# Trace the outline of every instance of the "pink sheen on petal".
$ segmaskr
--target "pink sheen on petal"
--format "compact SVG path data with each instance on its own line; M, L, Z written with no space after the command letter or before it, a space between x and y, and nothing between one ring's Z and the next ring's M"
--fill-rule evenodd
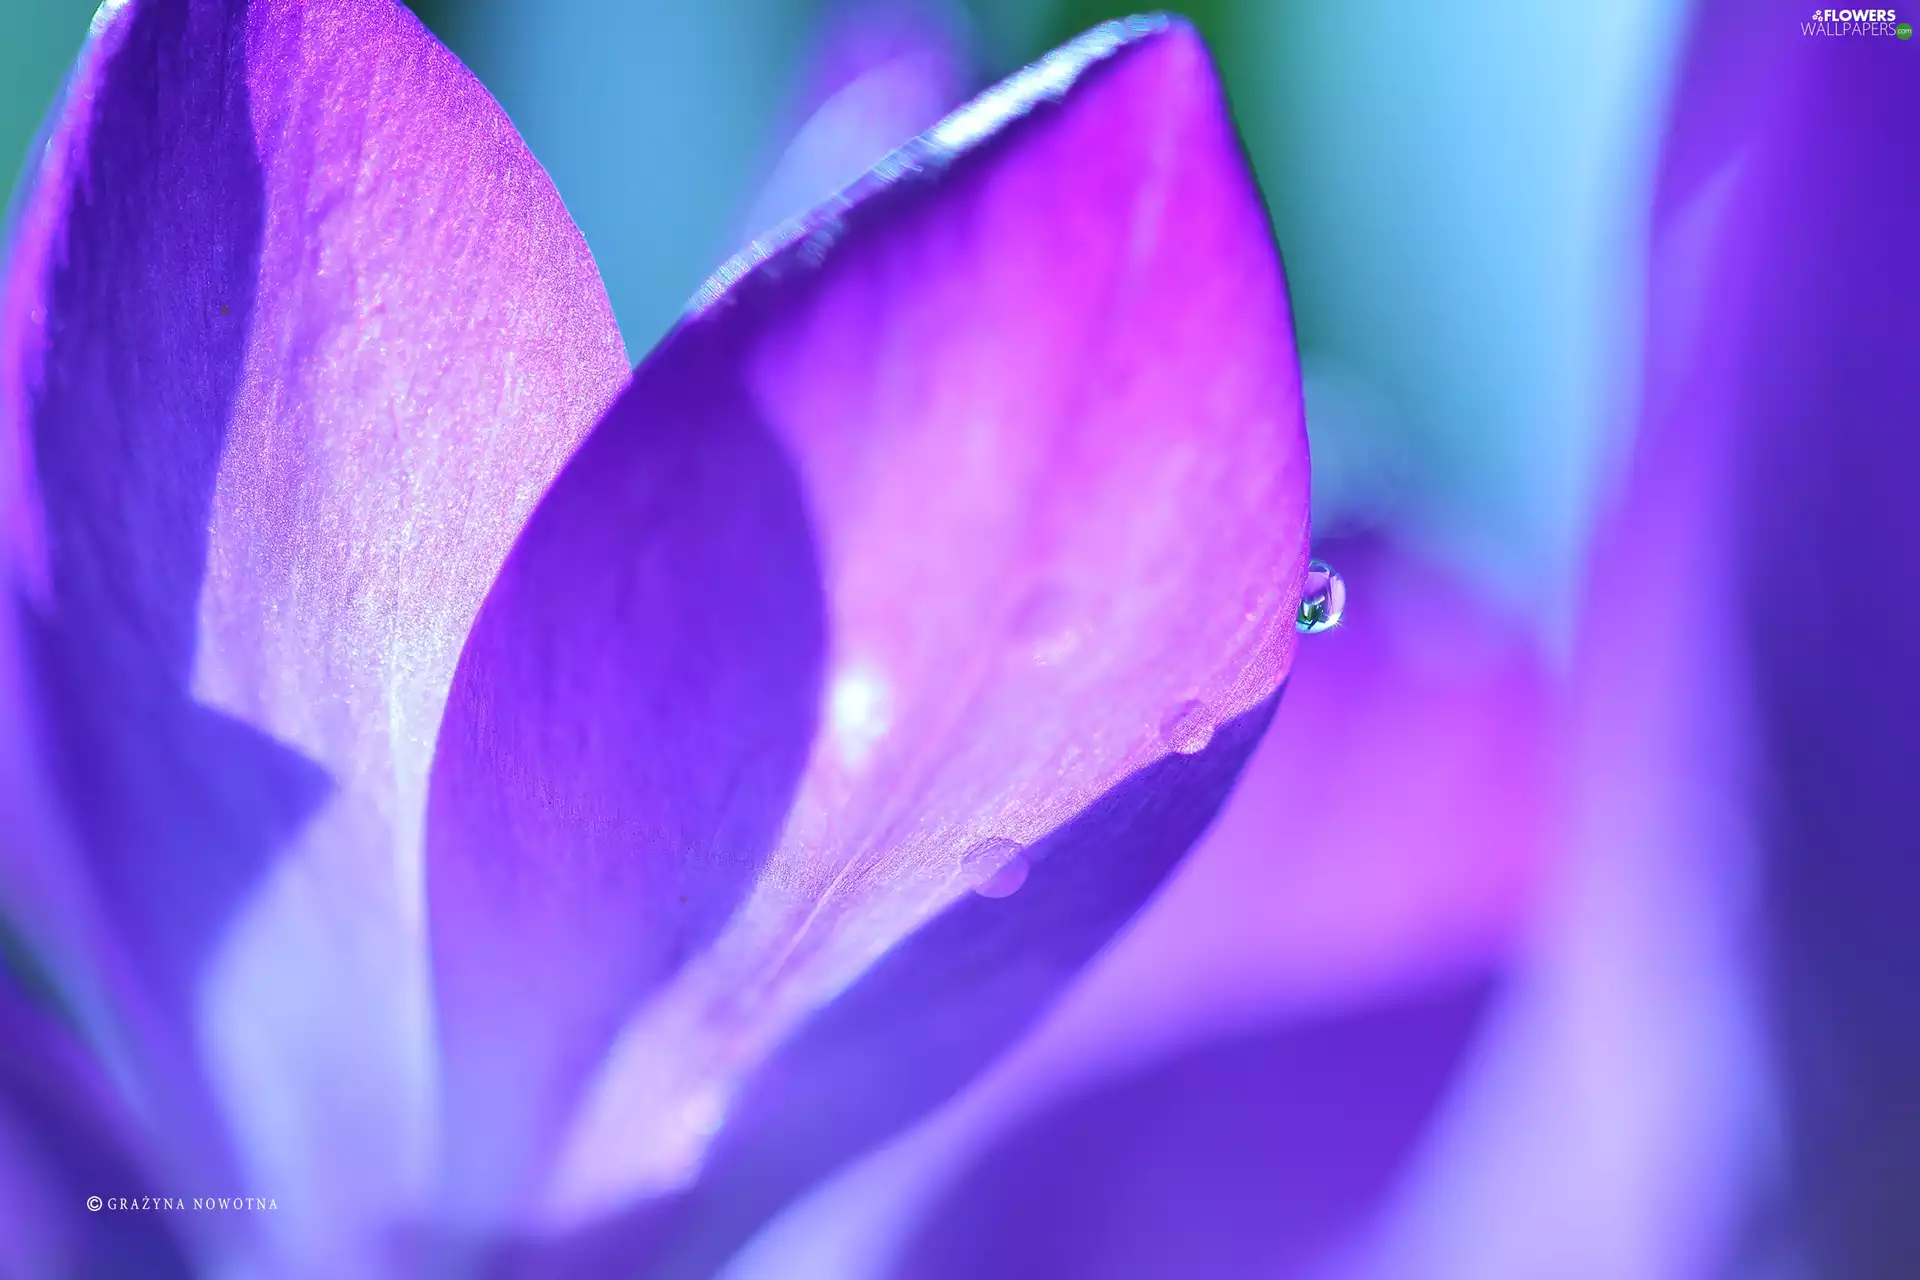
M1153 904L1006 1063L1011 1078L995 1086L1004 1107L1023 1094L1044 1094L1085 1073L1098 1073L1284 1015L1363 1001L1377 994L1495 971L1523 945L1537 881L1550 858L1547 821L1556 796L1557 691L1527 633L1457 578L1375 545L1353 542L1320 549L1335 560L1357 603L1341 627L1304 645L1290 678L1286 709L1253 756L1220 818Z
M1293 664L1284 710L1257 749L1217 821L1150 905L1017 1046L921 1128L840 1179L778 1226L750 1274L800 1273L796 1255L830 1250L823 1274L866 1276L929 1209L945 1221L917 1228L937 1240L981 1206L938 1203L946 1189L985 1153L1043 1114L1072 1114L1141 1072L1151 1077L1230 1043L1314 1044L1315 1020L1351 1010L1419 1002L1507 967L1526 942L1537 883L1551 863L1548 822L1555 799L1559 691L1528 631L1462 580L1374 542L1352 541L1315 548L1338 566L1355 602L1341 628L1304 642ZM1155 1195L1149 1220L1165 1239L1260 1258L1297 1251L1306 1233L1283 1216L1311 1198L1285 1180L1299 1165L1281 1153L1248 1159L1229 1134L1164 1136L1188 1164L1087 1176L1111 1193L1113 1178L1144 1190L1185 1184L1264 1197L1267 1213L1216 1218L1193 1197ZM1070 1274L1097 1274L1102 1245L1077 1246L1071 1211L1043 1234L1034 1212L1019 1242ZM1114 1110L1076 1136L1090 1160L1157 1139L1151 1117ZM1233 1098L1246 1123L1262 1130L1296 1113L1277 1086ZM1353 1120L1374 1101L1359 1093L1314 1099L1313 1107ZM1072 1210L1082 1203L1067 1180L1035 1206ZM1379 1153L1391 1172L1412 1155L1419 1125L1409 1124L1400 1150ZM977 1230L1015 1231L1010 1206ZM1285 1051L1267 1068L1274 1082L1287 1078ZM1222 1176L1238 1159L1242 1184Z
M629 373L627 357L593 261L546 176L483 87L397 4L305 5L249 32L254 124L269 198L254 335L214 507L199 681L204 698L266 726L330 768L344 793L320 816L237 940L219 1014L231 1071L250 1104L272 1171L300 1171L331 1196L378 1196L378 1185L352 1185L368 1166L398 1168L424 1132L426 1006L420 845L430 758L458 655L484 595L534 504ZM398 1059L367 1072L369 1039L398 1043ZM288 972L316 979L290 1000ZM331 1234L329 1202L319 1202L314 1222ZM292 1125L266 1118L292 1105ZM379 1098L370 1107L342 1086Z
M8 273L4 334L7 447L31 462L24 546L40 753L103 899L183 1053L204 1045L212 1087L239 1133L242 1172L288 1207L269 1224L307 1259L355 1256L370 1218L406 1212L428 1160L431 1076L419 854L429 759L462 641L525 516L627 375L626 357L591 258L546 178L484 88L392 0L293 3L135 0L103 10L51 140Z
M649 360L605 430L616 438L679 430L703 449L762 434L804 494L826 613L817 732L774 841L733 846L729 872L690 891L723 925L712 945L648 966L633 1008L566 1135L544 1212L565 1224L692 1182L750 1078L800 1027L931 921L990 933L984 911L1040 906L1079 956L1072 902L1054 895L1099 866L1046 867L1042 842L1080 822L1089 838L1059 841L1062 858L1099 860L1130 810L1174 843L1114 872L1145 894L1202 823L1258 733L1290 661L1306 536L1306 455L1289 318L1277 253L1203 45L1183 22L1137 20L1100 29L959 113L796 229L807 238L758 246L718 274L683 327ZM550 836L499 825L479 843L433 845L436 922L442 859L457 909L497 920L435 965L484 973L551 939L544 916L520 913L531 933L515 935L517 859L555 866ZM496 994L560 1019L568 1039L599 1023L609 1005L568 992L559 962L537 984ZM879 1053L899 1019L937 1015L901 1002L926 974L970 972L921 949L894 986L870 989ZM609 484L581 466L562 477L517 555L532 557L542 523L594 525L568 506L605 502ZM595 910L663 900L659 886L679 875L670 849L605 881L617 896ZM1004 862L974 852L1016 846L1035 851L1031 881L997 904L970 891ZM1029 962L1021 949L979 957L981 981L952 990L1024 1010L1042 991L995 997L988 977ZM1094 812L1151 765L1195 800L1160 803L1148 783ZM482 1025L487 986L475 985L442 1015ZM476 668L478 706L522 701ZM586 719L621 737L619 707L599 704ZM788 1063L794 1080L828 1080L824 1060ZM454 1077L485 1068L471 1055L447 1062ZM1089 897L1082 914L1114 927ZM589 869L575 895L607 875ZM752 721L715 728L751 736Z

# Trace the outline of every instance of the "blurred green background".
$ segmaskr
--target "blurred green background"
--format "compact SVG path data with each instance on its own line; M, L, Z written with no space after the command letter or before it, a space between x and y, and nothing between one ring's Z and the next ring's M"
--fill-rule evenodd
M1315 451L1315 521L1322 531L1373 524L1474 574L1553 637L1564 633L1584 534L1619 456L1633 415L1644 209L1680 18L1680 0L1467 0L1447 7L1401 0L1217 0L1185 7L1214 47L1279 236L1293 289ZM423 0L414 7L498 96L550 171L592 246L636 358L662 333L703 277L739 243L744 211L804 113L803 89L827 31L849 6L818 0ZM0 0L0 167L17 171L94 8L81 0ZM1122 8L1093 0L978 0L945 13L983 84Z

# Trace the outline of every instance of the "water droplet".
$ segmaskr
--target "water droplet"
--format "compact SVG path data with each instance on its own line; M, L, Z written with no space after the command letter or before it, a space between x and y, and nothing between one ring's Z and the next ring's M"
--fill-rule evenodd
M1309 563L1304 579L1296 629L1303 634L1317 634L1337 627L1342 618L1346 601L1346 587L1339 573L1323 561L1314 560Z
M1176 753L1192 755L1202 751L1211 741L1215 727L1204 705L1197 700L1190 700L1177 707L1166 716L1161 725L1161 736Z
M1067 658L1080 647L1081 637L1074 620L1071 597L1061 588L1048 586L1031 593L1015 616L1014 631L1031 661L1038 665L1053 665Z
M989 898L1004 898L1014 893L1025 883L1031 868L1031 862L1023 846L1017 842L1003 837L994 837L982 841L970 847L961 857L962 874L976 894Z

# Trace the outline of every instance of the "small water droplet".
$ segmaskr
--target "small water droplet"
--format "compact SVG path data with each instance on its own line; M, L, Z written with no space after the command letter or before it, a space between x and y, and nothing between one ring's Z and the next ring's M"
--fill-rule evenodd
M994 837L979 842L968 849L961 857L962 874L976 894L989 898L1004 898L1016 892L1026 881L1031 868L1031 861L1022 845L1008 838Z
M1189 755L1198 753L1210 743L1215 727L1204 705L1199 700L1190 700L1177 707L1164 718L1161 725L1161 736L1175 752Z
M1034 591L1026 600L1014 619L1014 632L1031 661L1039 665L1052 665L1070 656L1080 645L1081 637L1074 623L1071 597L1059 587L1046 586Z
M1309 563L1304 579L1296 629L1303 634L1318 634L1338 626L1342 618L1346 601L1346 587L1339 573L1323 561L1314 560Z

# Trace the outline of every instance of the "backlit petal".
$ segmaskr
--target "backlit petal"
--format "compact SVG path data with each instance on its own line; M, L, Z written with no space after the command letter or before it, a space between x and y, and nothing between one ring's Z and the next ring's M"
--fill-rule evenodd
M722 269L679 331L650 358L605 429L618 436L678 431L698 450L727 444L710 404L774 446L804 501L825 611L817 730L776 840L708 888L725 926L636 1005L564 1140L545 1212L560 1225L701 1182L710 1147L731 1152L701 1203L731 1205L711 1231L731 1239L767 1204L940 1099L1005 1043L1147 895L1204 825L1263 728L1290 660L1306 533L1306 461L1290 326L1278 256L1203 46L1184 23L1138 19L1098 30L953 116L810 218ZM750 1195L724 1190L756 1165L782 1096L808 1097L818 1125ZM547 837L503 826L478 846L432 845L435 916L443 858L556 865ZM606 501L584 466L563 476L533 529L575 504ZM529 1008L561 995L554 980L514 996ZM603 700L573 712L609 725L624 713ZM473 934L503 955L521 940L498 928ZM856 1051L867 1066L855 1075L830 1068ZM502 584L543 564L530 549Z
M272 1184L291 1209L271 1224L347 1248L362 1213L388 1213L424 1168L430 1074L419 855L429 757L459 650L482 597L535 501L626 376L626 359L590 257L543 173L484 89L392 0L133 0L103 9L56 122L9 261L0 380L9 450L30 461L13 520L41 753L117 934L138 959L156 1023L209 1052L215 1089L238 1123L247 1175Z

